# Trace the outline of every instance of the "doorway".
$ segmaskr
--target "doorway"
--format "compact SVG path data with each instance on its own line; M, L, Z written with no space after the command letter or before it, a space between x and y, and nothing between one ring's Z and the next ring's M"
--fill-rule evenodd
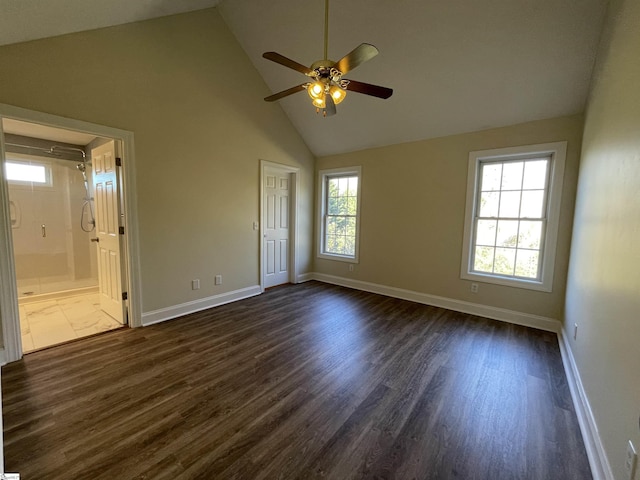
M139 269L128 253L137 251L137 229L135 223L135 207L129 187L135 187L131 133L0 104L0 141L3 161L0 186L3 207L0 219L3 260L0 264L0 280L4 286L0 300L0 311L5 342L4 361L12 361L31 351L126 325L139 326L140 314L137 300Z
M261 168L261 264L261 284L262 290L278 285L297 282L297 257L296 253L297 223L297 202L299 170L297 168L266 161L261 161Z

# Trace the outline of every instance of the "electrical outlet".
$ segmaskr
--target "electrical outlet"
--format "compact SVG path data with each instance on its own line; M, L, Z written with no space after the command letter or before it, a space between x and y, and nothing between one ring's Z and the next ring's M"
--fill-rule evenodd
M634 480L637 464L637 454L634 446L631 440L628 441L625 463L625 466L627 474L627 480Z
M349 264L349 267L348 268L350 272L353 272L354 270L354 266L353 264Z
M215 275L215 285L221 285L222 283L222 275Z
M472 283L470 288L472 293L478 293L479 287L477 283Z
M577 339L578 325L577 323L574 323L574 328L573 337L575 341Z
M192 290L196 290L200 289L200 281L199 279L195 279L193 280L192 281Z

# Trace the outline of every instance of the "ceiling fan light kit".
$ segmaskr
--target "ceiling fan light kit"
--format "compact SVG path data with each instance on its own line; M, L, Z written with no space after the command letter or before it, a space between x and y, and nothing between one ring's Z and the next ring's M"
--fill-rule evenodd
M264 52L263 57L271 61L295 70L308 76L312 80L264 98L269 102L275 101L300 91L306 90L318 114L321 110L324 116L331 116L336 114L336 105L341 103L346 97L348 90L363 94L385 99L389 98L393 92L393 89L342 78L342 76L378 54L377 47L364 42L337 62L328 60L328 22L329 0L325 0L324 60L315 61L309 68L275 52Z

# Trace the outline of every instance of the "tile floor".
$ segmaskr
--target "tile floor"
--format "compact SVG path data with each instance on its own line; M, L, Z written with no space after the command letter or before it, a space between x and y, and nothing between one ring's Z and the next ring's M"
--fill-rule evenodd
M26 353L71 340L121 327L122 325L100 309L99 296L96 292L88 294L77 295L42 301L31 301L19 305L19 310L22 338L23 352Z

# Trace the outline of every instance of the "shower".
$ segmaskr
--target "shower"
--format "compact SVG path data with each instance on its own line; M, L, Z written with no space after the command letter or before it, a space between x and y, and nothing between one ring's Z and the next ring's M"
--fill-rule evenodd
M50 155L60 157L59 150L76 152L82 155L82 163L77 164L76 167L83 175L85 195L81 209L80 224L81 229L85 232L92 232L95 228L96 223L92 203L94 199L90 194L88 180L86 173L86 167L89 163L86 159L86 154L84 150L80 148L71 147L58 145L54 145L49 148L41 148L28 145L23 145L15 143L5 142L5 145L33 150L38 150ZM85 215L88 211L90 220L85 222Z
M93 199L90 195L89 190L88 181L86 173L86 161L83 160L83 163L76 164L76 168L80 171L82 175L84 180L85 196L83 204L81 209L80 224L82 230L86 232L92 232L95 228L95 219L91 203ZM85 225L84 219L87 208L90 216L90 220L86 223L89 225Z

